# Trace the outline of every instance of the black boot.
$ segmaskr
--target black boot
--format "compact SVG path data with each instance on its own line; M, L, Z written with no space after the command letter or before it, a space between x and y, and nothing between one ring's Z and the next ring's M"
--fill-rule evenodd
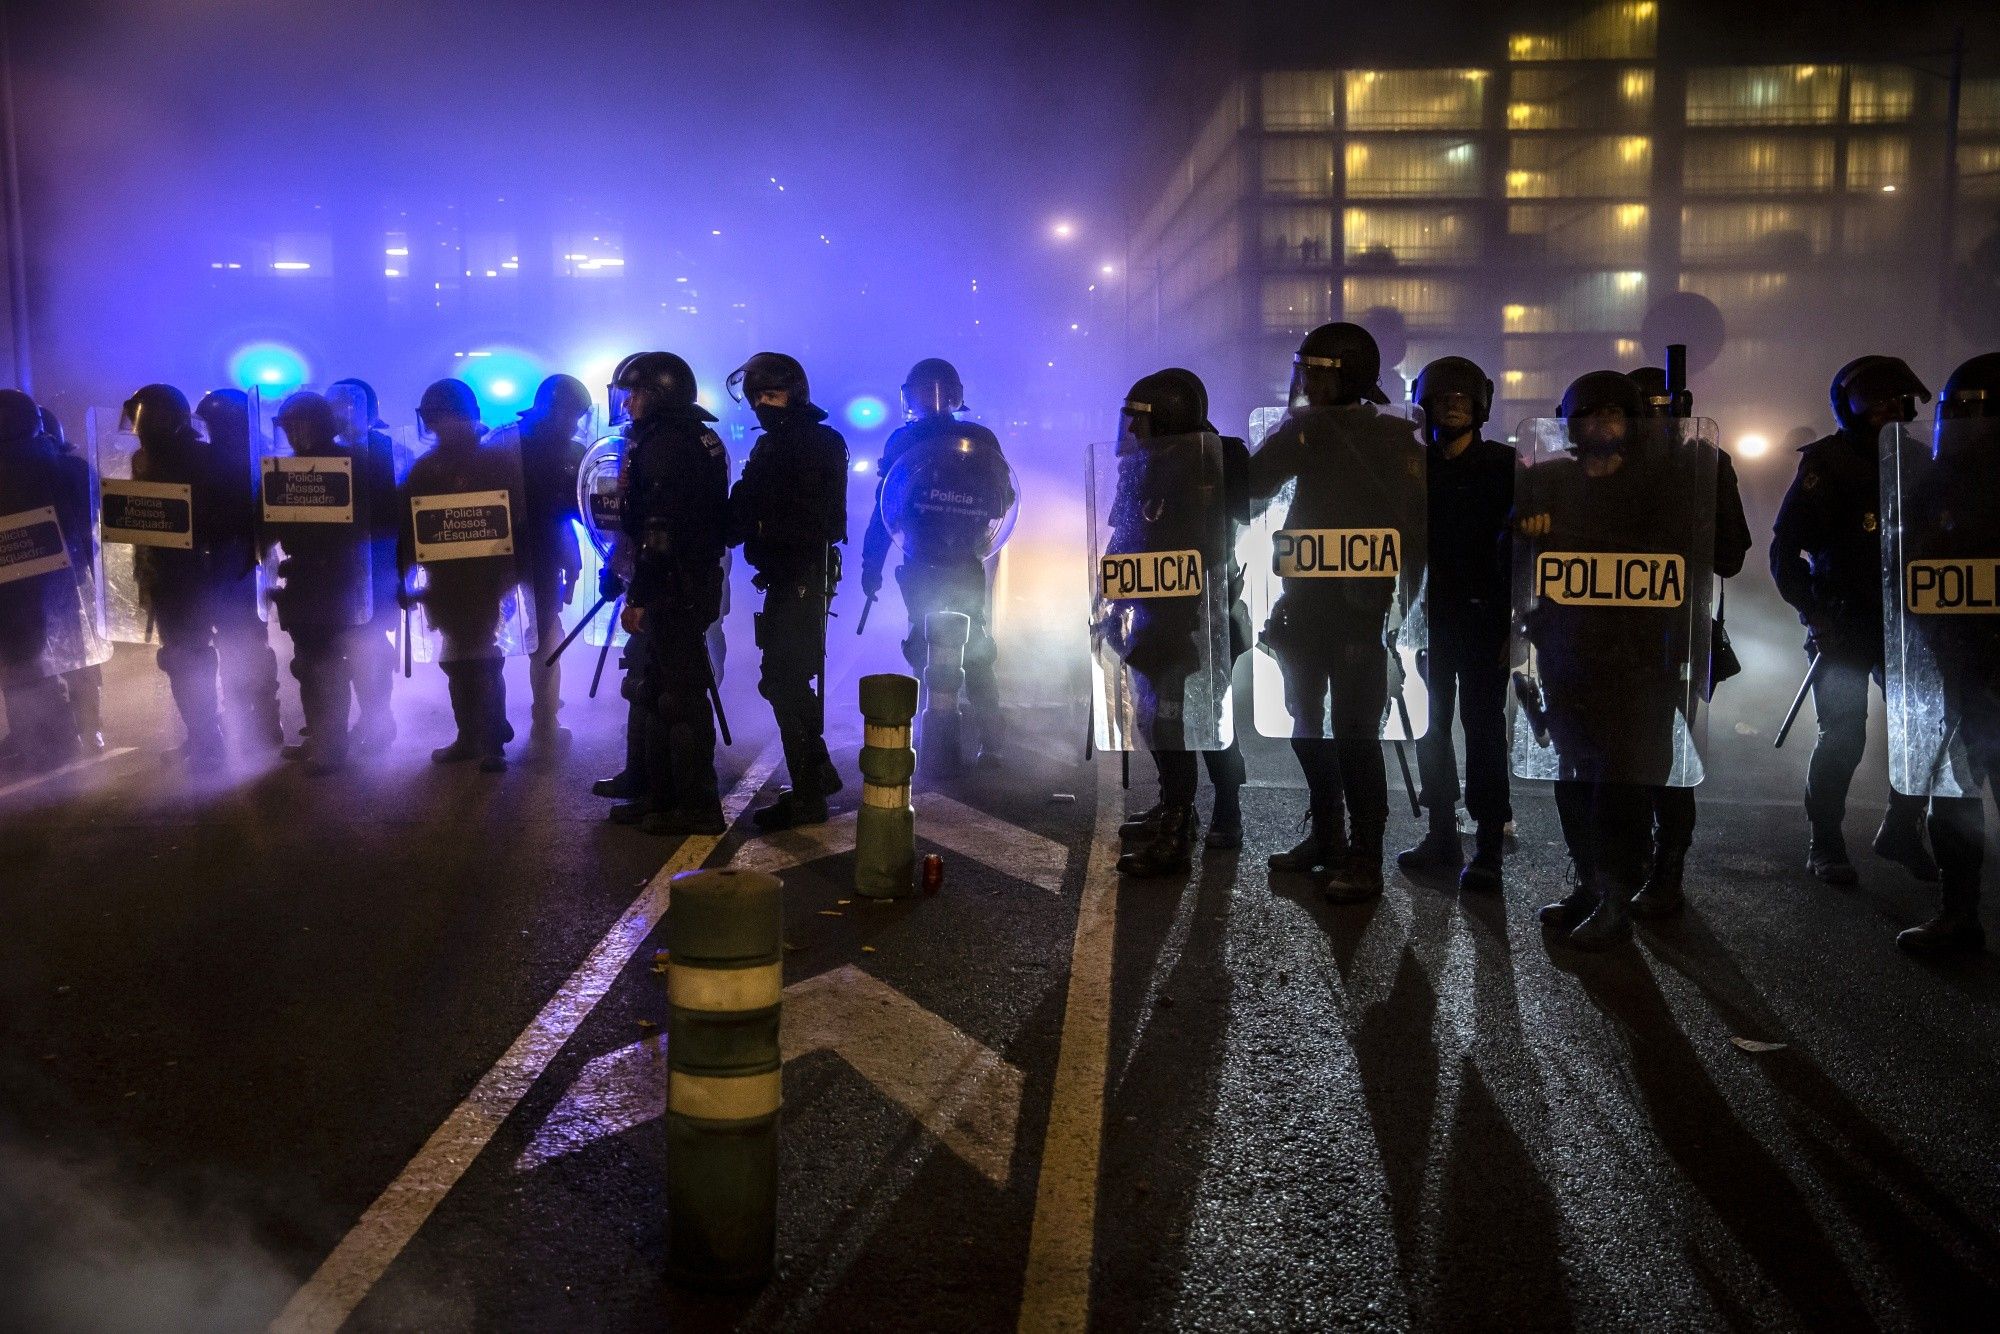
M1310 812L1304 823L1304 837L1293 847L1283 852L1272 854L1266 861L1271 870L1290 873L1308 874L1321 867L1330 866L1344 856L1347 846L1344 818L1341 813L1328 808Z
M775 831L806 825L824 823L828 818L828 809L825 796L815 793L802 793L795 789L784 789L772 804L754 811L751 818L760 830Z
M1240 787L1233 785L1216 787L1211 821L1204 841L1205 848L1218 851L1232 851L1242 848L1243 830L1240 800Z
M1197 831L1197 823L1193 806L1164 807L1156 831L1141 846L1121 856L1116 867L1118 874L1138 878L1160 877L1185 873L1190 869L1192 844Z
M1156 803L1120 825L1119 834L1122 840L1135 841L1151 838L1157 831L1163 814L1167 808L1163 802Z
M1978 887L1976 878L1969 884L1956 883L1959 877L1953 875L1944 880L1942 908L1938 915L1925 923L1902 931L1897 937L1898 946L1909 952L1922 955L1940 955L1958 953L1979 953L1984 949L1985 937L1978 915Z
M1687 849L1663 846L1656 847L1650 873L1643 887L1629 904L1631 916L1642 919L1660 919L1679 915L1686 908L1683 884Z
M480 772L503 773L508 765L503 747L516 736L506 715L505 658L481 660L479 678L479 701L484 724L481 734Z
M1892 805L1879 826L1872 843L1872 850L1876 855L1901 865L1916 879L1927 883L1939 881L1939 868L1924 840L1921 807L1910 812Z
M1413 878L1456 877L1464 863L1462 842L1455 820L1455 812L1440 813L1434 810L1427 835L1414 846L1399 853L1396 859L1398 867Z
M1538 924L1551 935L1567 935L1588 916L1595 904L1596 898L1590 886L1591 877L1588 869L1572 861L1570 872L1570 893L1562 900L1542 906L1537 913Z
M1817 879L1827 884L1849 886L1858 883L1858 875L1849 857L1843 836L1838 828L1824 829L1815 827L1812 832L1808 855L1807 870Z
M1383 836L1381 831L1365 832L1357 830L1351 845L1340 859L1325 868L1332 873L1322 892L1329 902L1339 904L1354 904L1378 898L1384 891L1383 858Z
M1633 932L1628 906L1633 894L1631 885L1612 875L1601 873L1597 877L1597 902L1590 914L1564 937L1564 942L1575 949L1591 952L1608 950L1629 940Z
M714 764L714 733L695 724L679 723L665 729L664 741L671 767L670 808L656 812L640 824L645 833L657 835L719 835L727 831Z
M456 661L440 664L447 678L448 695L457 735L449 745L434 749L431 755L432 762L440 764L458 763L479 758L482 749L481 736L484 722L480 707L482 693L477 675L481 665L473 661Z
M1503 874L1502 870L1505 836L1503 825L1481 824L1476 835L1474 857L1461 873L1458 881L1460 890L1487 893L1497 893L1503 888Z

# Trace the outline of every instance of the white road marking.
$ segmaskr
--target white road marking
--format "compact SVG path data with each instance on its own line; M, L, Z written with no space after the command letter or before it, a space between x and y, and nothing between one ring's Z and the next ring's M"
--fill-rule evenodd
M997 1188L1004 1188L1010 1176L1023 1083L1021 1071L968 1035L882 981L849 964L787 987L780 1049L785 1062L822 1050L832 1051ZM593 1059L582 1071L514 1166L529 1171L599 1139L646 1123L665 1114L668 1075L664 1040L657 1035Z
M1043 1151L1018 1326L1022 1331L1085 1331L1089 1315L1099 1169L1110 1036L1112 971L1118 886L1116 873L1122 805L1114 765L1099 764L1094 830L1078 913L1058 1060Z
M923 792L915 796L918 838L1052 893L1059 893L1070 853L1067 846L936 793ZM856 838L856 813L846 812L823 824L783 831L746 841L731 860L732 867L775 873L853 850Z
M84 771L99 765L107 764L122 757L135 753L135 747L119 747L94 755L72 761L57 768L21 779L0 788L0 800L66 776Z
M274 1322L271 1329L289 1334L338 1329L382 1276L614 982L634 952L642 946L667 909L671 876L701 866L721 841L717 836L688 837L526 1028L354 1226ZM779 760L775 743L767 745L723 801L725 818L732 824L766 781Z

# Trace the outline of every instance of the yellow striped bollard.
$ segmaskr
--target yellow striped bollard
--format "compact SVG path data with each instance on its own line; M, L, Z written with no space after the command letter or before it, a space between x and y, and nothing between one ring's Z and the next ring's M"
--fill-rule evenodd
M918 706L919 682L903 674L877 674L864 677L859 684L860 704L865 723L864 744L858 760L864 784L856 825L856 891L877 898L905 897L915 893L915 836L910 784L916 768L916 754L912 747L912 722Z
M782 882L755 871L711 869L680 873L672 881L668 916L669 1084L667 1117L669 1270L678 1281L698 1288L758 1288L771 1276L775 1256L778 1172L777 1140L782 1076L779 1030L782 993Z

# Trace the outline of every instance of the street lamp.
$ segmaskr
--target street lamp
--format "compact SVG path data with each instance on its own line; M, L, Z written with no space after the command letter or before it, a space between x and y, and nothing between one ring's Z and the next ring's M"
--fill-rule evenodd
M1057 240L1066 241L1073 238L1077 230L1075 224L1067 219L1055 221L1051 228L1051 233Z

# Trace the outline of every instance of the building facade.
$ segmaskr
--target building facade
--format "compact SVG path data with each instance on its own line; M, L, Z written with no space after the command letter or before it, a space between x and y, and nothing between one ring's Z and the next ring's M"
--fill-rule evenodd
M1834 366L1863 350L1902 354L1935 380L1977 336L1939 312L1953 271L1938 261L1944 245L1960 265L1995 231L2000 202L2000 79L1970 71L1958 82L1956 173L1949 172L1950 56L1833 63L1691 63L1663 53L1656 0L1622 0L1578 10L1566 23L1511 34L1456 67L1260 69L1236 78L1131 232L1129 336L1136 358L1184 362L1205 372L1222 415L1281 402L1298 337L1322 321L1347 318L1371 327L1406 378L1439 354L1472 355L1494 376L1497 424L1548 413L1571 377L1603 365L1626 369L1659 357L1652 341L1694 340L1700 408L1774 439L1826 412L1823 386ZM1718 355L1703 365L1700 301L1706 297L1724 320Z

